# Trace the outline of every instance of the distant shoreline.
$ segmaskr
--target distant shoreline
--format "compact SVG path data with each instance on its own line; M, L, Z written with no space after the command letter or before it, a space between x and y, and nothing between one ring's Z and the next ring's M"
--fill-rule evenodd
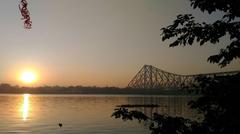
M53 86L33 87L26 87L12 86L9 84L5 84L7 83L3 84L0 84L0 94L23 94L27 93L32 94L94 94L113 95L197 95L194 93L189 93L191 92L185 90L169 89L138 89L128 88L108 87L98 87L92 86L94 87L74 86L65 87L57 86Z
M32 94L67 94L71 95L75 94L90 95L198 95L196 94L187 92L187 91L168 90L152 89L128 89L130 90L124 89L113 90L111 89L107 90L97 89L93 90L95 89L82 90L82 89L68 91L68 90L63 91L53 90L43 90L29 89L25 89L27 90L9 91L1 91L0 89L0 94L27 94L25 93Z

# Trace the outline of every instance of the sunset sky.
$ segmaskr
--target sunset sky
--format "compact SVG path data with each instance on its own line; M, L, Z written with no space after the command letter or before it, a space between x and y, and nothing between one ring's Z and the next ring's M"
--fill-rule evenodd
M1 0L0 5L0 16L1 20L0 31L0 83L9 83L15 85L22 85L18 78L20 72L27 70L34 70L38 75L38 79L33 86L48 85L54 85L67 86L71 85L98 86L116 86L125 87L132 78L144 64L153 65L161 69L178 74L192 74L239 70L240 66L239 60L224 68L217 67L217 64L211 64L206 61L209 55L218 53L219 49L225 47L224 43L228 42L225 38L220 45L193 46L169 48L168 45L171 41L161 42L160 29L165 26L171 24L178 14L185 13L192 13L200 21L206 21L211 22L221 17L221 13L217 13L210 16L197 10L192 10L189 0L29 0L29 9L33 23L31 31L24 29L20 13L18 8L19 0Z

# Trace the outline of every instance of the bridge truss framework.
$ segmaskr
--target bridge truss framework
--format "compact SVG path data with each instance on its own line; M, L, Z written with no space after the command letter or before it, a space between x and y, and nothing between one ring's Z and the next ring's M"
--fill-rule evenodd
M183 88L197 83L196 78L200 76L204 76L211 77L216 76L233 75L239 73L240 73L240 71L223 72L215 73L204 74L188 75L181 75L168 72L157 68L151 65L144 65L141 70L137 73L129 83L128 86L129 88L146 89L181 89Z

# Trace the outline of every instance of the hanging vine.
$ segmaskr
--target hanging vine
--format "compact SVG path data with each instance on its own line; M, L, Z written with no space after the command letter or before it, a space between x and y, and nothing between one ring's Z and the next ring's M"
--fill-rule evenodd
M33 28L32 27L32 22L30 18L30 12L29 12L27 7L28 5L27 0L21 0L19 4L19 9L21 13L22 17L21 19L24 21L24 28L29 29Z

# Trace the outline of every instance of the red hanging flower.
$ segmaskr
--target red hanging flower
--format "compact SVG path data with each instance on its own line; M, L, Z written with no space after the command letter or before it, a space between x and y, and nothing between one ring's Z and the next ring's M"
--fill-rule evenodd
M32 25L32 21L30 19L30 13L27 8L27 6L28 4L26 0L21 0L21 1L19 5L19 9L23 18L21 19L24 20L24 27L27 29L31 29Z

